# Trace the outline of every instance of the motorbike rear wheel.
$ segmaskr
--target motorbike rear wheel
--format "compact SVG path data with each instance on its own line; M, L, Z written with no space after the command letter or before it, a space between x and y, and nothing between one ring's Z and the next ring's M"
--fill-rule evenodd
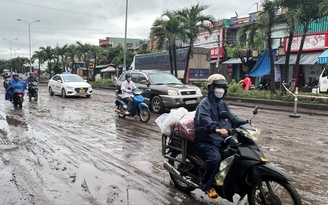
M294 187L290 183L276 179L264 179L262 182L262 187L261 187L264 192L265 199L269 203L265 203L262 196L261 192L260 187L256 187L255 189L252 189L248 195L248 199L249 205L300 205L302 204L301 199L298 193Z
M150 117L150 111L148 107L141 107L139 111L139 117L141 122L145 122L145 123L149 121Z
M188 185L184 182L177 178L177 177L170 173L170 176L175 186L176 187L182 191L186 192L190 192L194 190L195 190L195 188ZM168 161L175 169L179 170L179 166L183 166L183 164L181 162L172 160L171 159ZM171 157L173 158L180 159L181 161L182 155L180 152L172 152ZM191 163L187 158L186 160L186 164L191 164Z

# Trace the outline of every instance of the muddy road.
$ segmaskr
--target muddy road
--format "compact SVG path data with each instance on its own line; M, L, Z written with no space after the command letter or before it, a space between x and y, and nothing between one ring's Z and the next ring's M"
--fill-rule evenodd
M4 90L0 90L0 107L0 204L27 205L31 204L50 205L80 205L84 204L101 205L105 204L140 205L165 204L202 205L209 204L232 205L229 201L223 200L212 202L199 190L194 191L190 195L180 192L173 187L168 174L163 167L163 159L161 155L161 134L154 120L160 115L152 114L150 121L146 123L142 123L133 118L120 119L115 112L114 102L115 96L113 90L95 90L92 98L64 98L57 96L49 96L45 86L41 86L39 92L41 97L36 101L29 101L26 96L22 110L14 109L12 104L4 99ZM262 109L252 122L260 127L266 138L259 144L270 162L283 169L293 177L295 185L305 205L328 205L328 120L327 116L303 115L299 118L288 118L289 112L282 112ZM250 119L253 108L231 106L232 111L242 118Z

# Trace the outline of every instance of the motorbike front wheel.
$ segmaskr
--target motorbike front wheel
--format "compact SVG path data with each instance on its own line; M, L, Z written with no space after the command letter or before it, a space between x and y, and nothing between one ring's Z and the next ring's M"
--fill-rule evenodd
M248 199L249 205L300 205L302 204L301 199L298 193L294 187L290 183L276 179L264 179L262 182L262 187L257 186L253 189L252 189L248 195ZM267 203L265 203L266 199ZM265 196L265 200L264 199Z
M124 107L120 104L118 106L117 104L117 109L119 112L118 111L118 116L121 118L125 118L125 116L124 111L125 111Z
M148 122L150 118L150 111L148 107L141 107L139 113L139 117L141 122Z

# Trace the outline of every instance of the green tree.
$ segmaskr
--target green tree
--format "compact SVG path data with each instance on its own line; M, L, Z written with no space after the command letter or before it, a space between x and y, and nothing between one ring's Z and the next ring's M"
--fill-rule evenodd
M43 52L39 51L35 51L33 55L32 54L32 59L36 60L37 58L38 62L38 75L40 79L41 71L41 64L43 64L46 57L45 57Z
M188 53L187 57L187 61L185 69L183 81L186 83L186 81L189 65L189 61L192 47L194 46L194 43L201 31L201 30L205 30L212 34L212 30L214 29L213 24L214 26L215 21L214 17L210 15L205 15L201 13L209 7L208 5L204 5L196 4L197 5L193 5L189 8L185 8L181 10L176 10L175 13L177 16L178 21L180 21L182 25L179 26L185 30L179 32L180 36L182 35L181 39L185 42L189 43Z
M153 40L157 39L156 40L158 41L157 48L155 48L159 50L163 49L163 44L164 46L167 41L168 45L169 56L170 66L170 71L172 75L174 74L177 78L178 76L177 72L176 53L176 40L184 36L180 33L184 31L184 28L182 28L182 25L178 19L175 13L170 11L165 11L162 15L153 22L151 30L150 37ZM172 72L175 71L174 73Z
M245 35L243 34L248 33L248 45L254 46L256 43L256 36L259 36L264 35L265 39L265 47L268 48L270 60L270 76L271 86L270 88L271 94L275 94L275 79L274 64L275 56L273 56L272 41L272 37L271 37L274 27L275 23L279 21L280 19L278 13L279 15L279 5L277 2L269 0L264 0L264 1L262 5L263 10L259 12L255 22L251 24L243 26L241 32L240 30L240 35Z
M42 52L42 56L44 57L44 61L47 61L48 65L49 73L49 78L53 77L52 76L52 73L51 62L55 57L55 53L54 49L50 46L46 46L48 47L40 47L40 51Z

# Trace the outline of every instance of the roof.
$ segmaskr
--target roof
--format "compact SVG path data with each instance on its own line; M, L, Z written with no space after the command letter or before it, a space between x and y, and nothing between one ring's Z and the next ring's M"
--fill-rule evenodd
M321 54L318 56L318 64L324 64L328 63L328 49L326 50Z
M323 53L321 52L314 52L310 53L303 53L301 56L299 64L302 65L311 65L317 63L318 59L318 55L319 56ZM290 55L289 64L296 64L296 62L297 54L292 54ZM282 65L286 64L285 63L286 56L283 57L275 62L275 64Z
M232 58L228 60L223 62L222 64L242 64L242 62L240 58ZM250 58L247 60L247 57L244 57L244 60L247 62L249 60L253 59L251 58Z

